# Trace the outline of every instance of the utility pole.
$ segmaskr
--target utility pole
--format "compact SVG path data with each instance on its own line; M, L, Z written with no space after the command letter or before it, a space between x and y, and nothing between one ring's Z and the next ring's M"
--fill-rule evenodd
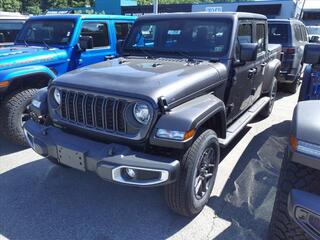
M154 14L158 14L158 0L153 0L153 12Z

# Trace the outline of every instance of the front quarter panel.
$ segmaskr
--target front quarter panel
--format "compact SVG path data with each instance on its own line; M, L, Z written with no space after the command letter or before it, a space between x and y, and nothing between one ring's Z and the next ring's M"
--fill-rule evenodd
M176 141L167 139L163 139L156 137L156 130L161 129L172 130L186 132L192 129L197 129L208 120L216 114L220 113L219 114L220 118L222 115L221 123L224 129L226 128L225 113L225 106L223 102L212 94L209 94L196 98L177 107L172 109L171 111L161 116L154 128L150 140L150 144L162 147L167 147L172 148L183 149L191 143L192 139L185 141Z

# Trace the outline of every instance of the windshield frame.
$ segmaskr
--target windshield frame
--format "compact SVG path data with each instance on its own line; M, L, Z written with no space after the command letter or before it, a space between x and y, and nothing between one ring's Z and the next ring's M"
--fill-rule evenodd
M154 58L159 57L167 57L168 55L172 58L186 58L190 57L190 59L194 59L207 60L219 58L220 59L228 59L231 52L233 41L232 41L234 33L234 20L230 18L218 17L210 18L206 18L200 17L198 18L192 18L187 20L194 21L198 21L202 23L219 22L227 22L230 26L229 32L227 32L228 36L228 41L225 45L225 51L219 56L212 54L204 55L200 55L199 52L193 51L189 51L189 49L172 49L172 51L166 51L166 48L150 49L152 48L137 48L129 47L128 45L131 39L136 32L134 30L135 28L139 28L143 25L152 24L156 24L160 22L170 22L175 20L180 21L185 20L180 18L165 19L161 19L153 20L155 19L148 20L144 20L136 21L132 28L123 45L122 51L122 55L127 56L146 56L145 50L148 54L148 57Z
M77 26L77 21L76 21L73 19L64 19L54 18L46 19L42 18L40 19L31 19L27 20L22 28L19 32L15 40L15 44L32 45L39 46L47 46L45 45L54 46L61 46L66 47L70 46L71 41L72 42L75 30ZM63 43L62 42L58 43L55 42L55 43L49 41L45 41L45 43L42 41L28 41L30 40L25 41L25 39L21 39L27 28L29 28L30 24L31 24L35 22L71 22L74 24L72 30L71 28L70 36L67 42Z

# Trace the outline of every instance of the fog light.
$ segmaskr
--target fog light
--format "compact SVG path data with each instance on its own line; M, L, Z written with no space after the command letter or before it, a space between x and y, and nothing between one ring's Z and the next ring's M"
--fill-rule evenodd
M136 176L136 171L134 169L130 168L126 168L126 170L125 170L127 175L131 178L135 178Z

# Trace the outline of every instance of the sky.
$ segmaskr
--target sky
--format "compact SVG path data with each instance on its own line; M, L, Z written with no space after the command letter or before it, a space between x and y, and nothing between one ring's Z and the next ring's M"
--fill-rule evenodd
M320 8L320 0L306 0L305 7L306 8Z

